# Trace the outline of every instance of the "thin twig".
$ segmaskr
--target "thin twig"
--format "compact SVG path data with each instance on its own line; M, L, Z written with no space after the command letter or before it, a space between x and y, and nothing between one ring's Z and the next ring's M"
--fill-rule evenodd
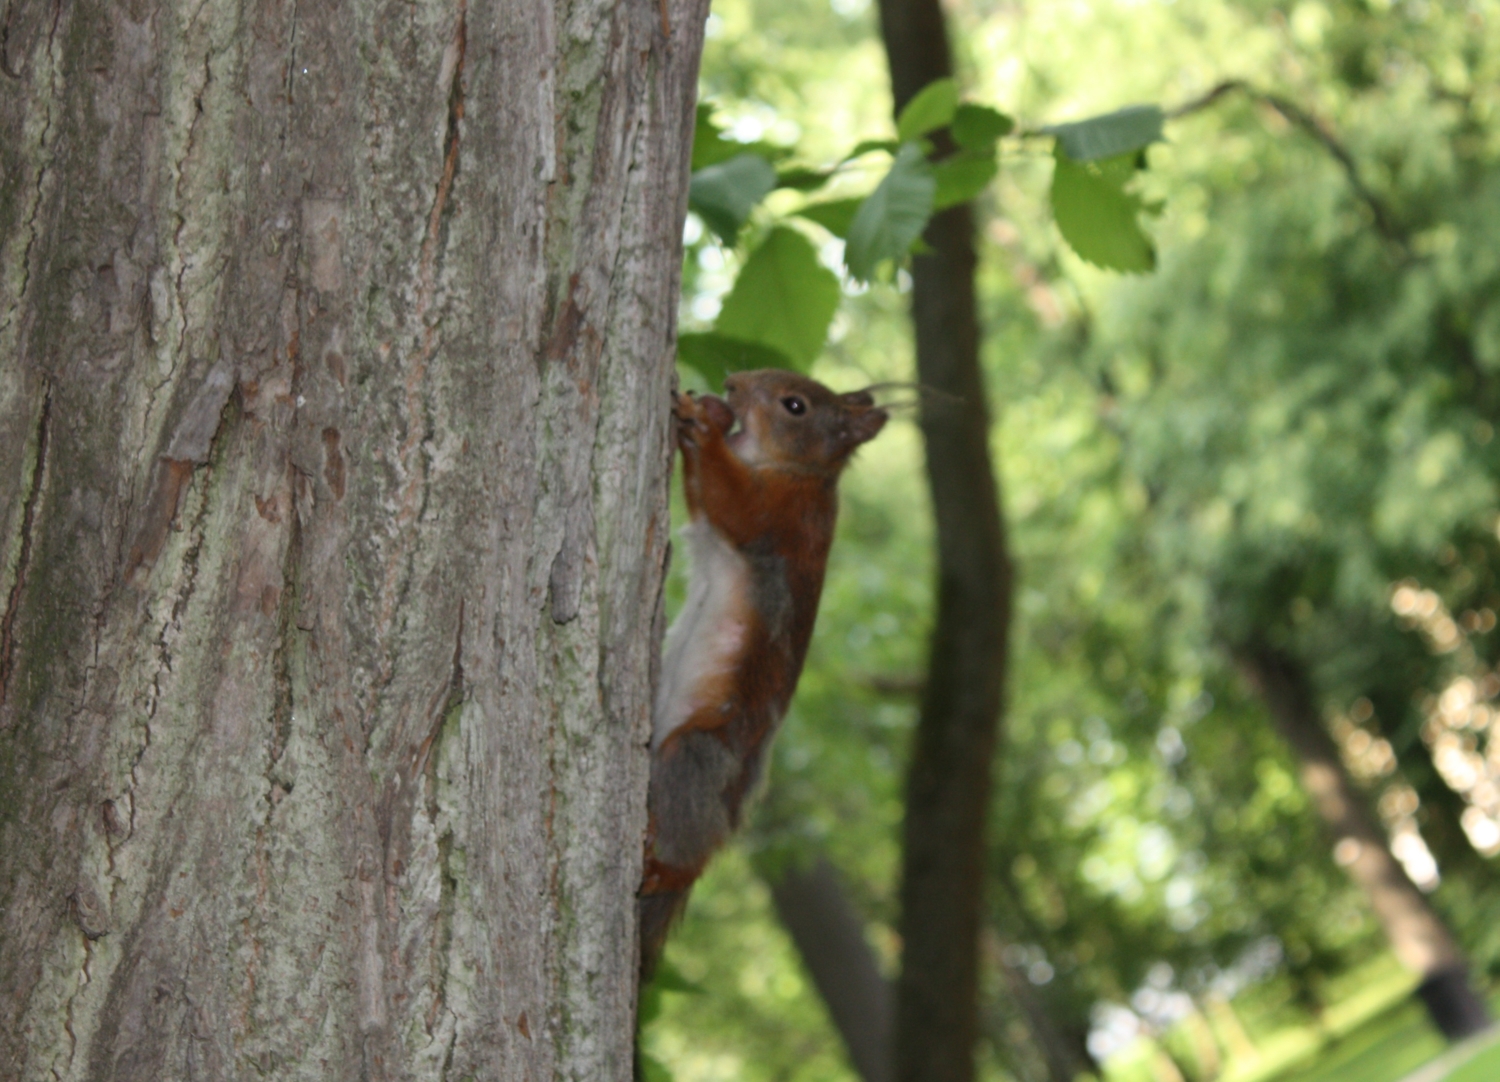
M1366 185L1352 156L1324 122L1288 99L1256 88L1241 80L1228 80L1220 83L1201 96L1175 108L1163 111L1167 120L1179 119L1208 108L1231 93L1240 92L1252 100L1270 107L1292 124L1314 137L1339 164L1356 196L1368 209L1378 233L1404 256L1410 256L1408 232L1383 200ZM1053 132L1036 128L1018 128L1014 136L1023 139L1055 136Z
M1167 119L1178 119L1209 107L1228 94L1237 91L1273 109L1289 122L1314 137L1341 166L1353 191L1369 210L1377 231L1404 254L1409 254L1409 238L1384 201L1365 184L1353 157L1325 123L1292 101L1275 94L1259 90L1240 80L1230 80L1219 84L1202 96L1167 112Z

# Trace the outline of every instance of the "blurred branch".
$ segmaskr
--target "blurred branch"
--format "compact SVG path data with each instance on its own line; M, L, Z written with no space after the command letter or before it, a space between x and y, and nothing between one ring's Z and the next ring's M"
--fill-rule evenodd
M1488 1006L1468 983L1468 961L1441 914L1413 882L1392 852L1385 830L1366 804L1321 719L1313 683L1302 661L1287 651L1253 637L1248 641L1230 645L1229 652L1244 678L1264 703L1270 718L1298 762L1303 790L1334 841L1334 857L1364 894L1401 964L1423 978L1418 990L1432 1021L1452 1041L1483 1031L1490 1023Z
M809 868L789 867L769 883L777 913L795 943L863 1082L886 1082L893 1077L891 1054L894 990L880 972L875 956L866 940L862 923L847 896L836 868L825 858L818 858Z
M1223 98L1237 92L1274 110L1290 123L1306 132L1318 141L1339 164L1356 196L1366 205L1381 236L1400 250L1403 256L1409 255L1409 238L1406 231L1386 204L1364 183L1356 163L1347 149L1324 122L1295 103L1279 95L1260 90L1241 80L1228 80L1219 84L1201 96L1165 113L1168 119L1178 119L1209 108Z

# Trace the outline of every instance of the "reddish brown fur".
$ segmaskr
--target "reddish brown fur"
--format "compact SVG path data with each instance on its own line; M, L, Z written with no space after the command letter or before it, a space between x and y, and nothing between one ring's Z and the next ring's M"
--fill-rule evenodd
M641 890L642 972L648 975L691 886L717 848L739 824L742 807L757 778L763 753L795 690L813 628L837 511L836 482L852 451L879 431L887 418L866 392L838 395L814 381L792 373L766 370L738 374L725 381L729 399L680 397L674 403L688 509L695 522L706 521L751 567L751 595L739 652L728 669L705 676L697 700L707 702L674 728L653 750L645 874ZM785 407L792 397L806 407L796 414Z

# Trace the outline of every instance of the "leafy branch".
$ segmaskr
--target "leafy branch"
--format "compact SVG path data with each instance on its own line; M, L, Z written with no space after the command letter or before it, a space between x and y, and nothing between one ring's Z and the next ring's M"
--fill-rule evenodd
M1161 208L1146 204L1131 183L1147 166L1146 148L1162 139L1166 122L1197 113L1236 91L1266 105L1315 138L1339 163L1382 237L1406 252L1407 236L1389 209L1365 184L1350 153L1321 121L1291 101L1233 79L1172 110L1140 104L1079 121L1018 130L1011 117L986 105L962 100L953 78L931 82L909 102L898 117L896 139L861 141L841 160L827 169L787 164L794 151L766 143L741 143L728 138L713 120L711 106L699 105L688 203L723 244L734 249L757 207L778 188L811 196L853 167L864 168L870 155L885 154L890 164L866 196L808 201L759 233L710 332L680 335L678 359L716 384L731 370L771 366L805 370L821 352L842 293L837 276L819 262L814 245L791 217L813 224L844 242L844 267L851 280L868 283L922 248L922 235L934 214L979 196L998 175L1000 143L1007 136L1052 139L1054 163L1049 202L1062 238L1082 259L1104 269L1137 274L1155 269L1155 249L1140 220Z
M1000 140L1016 131L1013 119L989 106L961 100L955 80L943 79L930 84L912 99L897 118L896 139L860 141L841 161L823 169L787 164L793 151L765 143L742 143L729 139L713 119L711 106L700 105L696 123L689 206L726 247L736 248L747 223L772 191L787 190L812 196L851 168L865 168L871 155L885 155L890 163L872 190L862 197L808 200L785 217L813 224L844 243L844 267L851 280L868 283L921 248L921 237L934 214L976 198L998 175ZM679 336L679 360L716 384L731 370L767 366L806 369L821 351L841 295L838 277L821 263L804 230L785 219L771 222L749 251L711 331ZM1144 206L1125 186L1144 165L1143 147L1161 137L1161 110L1138 107L1044 131L1057 141L1052 203L1063 238L1085 259L1105 268L1131 272L1151 270L1155 254L1137 219Z

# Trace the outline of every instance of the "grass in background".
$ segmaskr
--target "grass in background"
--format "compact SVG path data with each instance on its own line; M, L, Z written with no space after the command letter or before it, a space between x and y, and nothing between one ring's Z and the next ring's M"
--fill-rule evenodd
M1445 1072L1411 1078L1414 1072L1438 1059L1450 1047L1428 1021L1426 1010L1413 996L1415 981L1386 953L1340 978L1330 989L1333 1004L1317 1019L1288 1020L1291 1012L1283 1005L1252 996L1238 998L1235 1004L1255 1042L1255 1056L1227 1061L1218 1082L1494 1082L1500 1078L1500 1039L1478 1045ZM1145 1040L1107 1064L1106 1082L1159 1082L1162 1066L1159 1046ZM1492 1012L1500 1019L1500 991L1492 996ZM1191 1077L1193 1064L1182 1064ZM1167 1044L1179 1045L1168 1034Z

